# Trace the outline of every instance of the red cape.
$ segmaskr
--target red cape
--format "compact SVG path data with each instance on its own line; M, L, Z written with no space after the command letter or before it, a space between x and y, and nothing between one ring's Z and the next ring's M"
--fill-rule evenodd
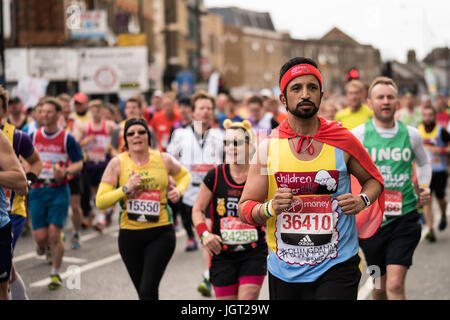
M330 122L318 116L320 124L318 131L311 138L338 148L348 153L355 158L370 175L383 185L382 192L375 203L368 208L356 215L356 221L358 232L359 239L365 239L369 238L375 234L381 226L383 218L385 196L384 195L384 184L382 176L366 150L358 139L346 128L342 127L341 123L335 121ZM278 127L273 130L269 138L293 138L299 136L290 127L286 118ZM352 193L358 195L361 189L357 179L352 176Z

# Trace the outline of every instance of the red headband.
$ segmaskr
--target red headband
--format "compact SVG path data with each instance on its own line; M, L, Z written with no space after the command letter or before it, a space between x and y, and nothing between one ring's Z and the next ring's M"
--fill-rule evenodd
M290 81L295 78L299 76L307 75L311 75L315 76L318 80L320 84L321 90L323 93L322 78L321 74L319 70L313 66L309 64L300 64L292 67L286 72L284 74L280 82L280 87L281 93L284 93L284 91Z

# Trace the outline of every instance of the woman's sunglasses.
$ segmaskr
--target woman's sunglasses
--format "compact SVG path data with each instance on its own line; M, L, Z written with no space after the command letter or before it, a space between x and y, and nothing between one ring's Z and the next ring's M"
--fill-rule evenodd
M136 134L140 135L144 135L148 132L145 130L138 130L140 131L135 131L127 132L127 136L126 134L127 137L131 137L135 135Z
M224 146L233 146L233 144L236 148L236 146L240 146L244 144L246 141L242 139L240 140L224 140L223 142Z

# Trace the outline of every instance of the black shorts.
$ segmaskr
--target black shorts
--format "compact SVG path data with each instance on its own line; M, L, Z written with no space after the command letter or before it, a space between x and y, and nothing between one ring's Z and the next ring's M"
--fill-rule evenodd
M371 238L359 241L359 244L365 256L368 266L378 266L383 276L386 272L386 265L400 265L409 268L412 264L412 257L421 237L421 225L419 221L419 214L415 210L400 217L383 227Z
M0 283L8 281L10 277L11 272L12 260L12 226L10 221L9 223L0 229Z
M266 261L267 257L267 245L264 243L253 249L243 252L239 252L220 257L221 256L213 256L211 261L210 272L210 278L215 290L216 297L237 295L239 285L246 284L255 284L261 286L267 271L267 265Z
M430 185L430 189L432 193L434 193L437 198L440 199L444 199L446 190L447 182L448 175L446 171L442 171L440 172L434 172L432 173L432 177Z
M348 260L333 266L315 281L306 283L288 283L274 276L269 271L269 294L271 300L357 300L358 288L361 276L361 272L359 267L360 259L358 254Z
M82 190L81 177L82 176L78 175L69 181L70 194L73 195L77 195L82 194L83 188Z

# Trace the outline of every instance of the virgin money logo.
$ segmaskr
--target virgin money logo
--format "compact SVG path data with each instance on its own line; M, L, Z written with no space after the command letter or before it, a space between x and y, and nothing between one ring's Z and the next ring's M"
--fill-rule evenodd
M331 196L309 196L305 197L294 197L292 201L291 206L283 212L298 213L312 213L310 212L319 213L327 213L332 212Z
M300 198L296 197L298 198L293 198L291 205L288 209L284 210L284 212L293 212L298 213L302 212L303 208L303 202Z

